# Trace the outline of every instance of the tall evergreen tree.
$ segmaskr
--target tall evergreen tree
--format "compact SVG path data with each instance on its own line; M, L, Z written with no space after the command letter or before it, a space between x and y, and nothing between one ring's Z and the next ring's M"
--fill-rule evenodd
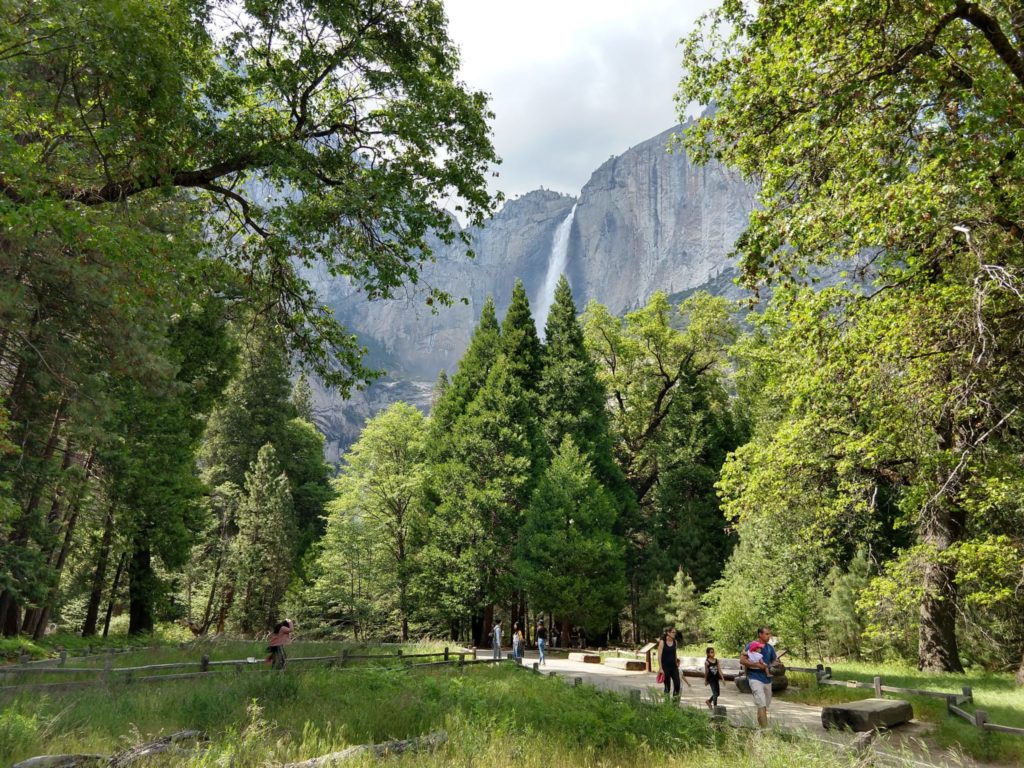
M521 280L517 279L514 285L510 305L501 326L500 352L506 357L511 372L519 381L524 391L531 393L536 392L539 384L542 366L541 344L539 339L526 292Z
M439 502L429 520L418 590L437 606L437 618L455 625L472 613L507 603L514 590L513 561L518 532L545 453L532 399L523 388L505 355L498 357L484 385L450 435L450 457L432 468L432 483Z
M484 384L499 353L500 330L492 297L487 297L484 302L479 320L468 348L459 362L457 371L441 392L436 390L437 400L432 409L431 420L433 438L432 443L434 451L442 450L455 421L463 415Z
M580 451L592 463L595 475L613 495L620 510L633 503L632 493L621 470L614 459L610 419L607 410L607 390L599 378L597 366L585 345L584 335L568 281L564 275L559 280L545 329L546 340L542 353L542 370L538 389L544 436L552 451L556 450L566 436L570 436Z
M245 495L238 507L237 516L238 533L231 546L230 564L235 596L231 609L232 623L244 634L258 633L270 627L273 623L291 577L294 554L292 504L288 481L277 460L273 446L267 443L260 449L256 460L245 478Z
M624 549L622 539L613 533L617 513L611 497L594 476L589 462L567 435L544 473L531 499L517 550L518 575L536 609L552 612L563 619L563 634L573 624L597 631L607 630L617 615L625 598Z

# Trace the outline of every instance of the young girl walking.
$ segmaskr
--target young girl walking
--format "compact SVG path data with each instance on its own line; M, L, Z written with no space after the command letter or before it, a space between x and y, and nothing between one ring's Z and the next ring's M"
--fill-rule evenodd
M715 649L709 646L706 650L706 658L704 664L704 679L705 685L710 686L711 692L711 696L706 702L707 708L714 708L717 704L718 699L720 695L720 682L724 680L720 664L717 659Z

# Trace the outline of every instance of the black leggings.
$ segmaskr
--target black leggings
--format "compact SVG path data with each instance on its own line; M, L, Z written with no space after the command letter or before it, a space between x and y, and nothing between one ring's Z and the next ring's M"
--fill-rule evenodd
M680 671L678 667L674 666L668 669L664 669L664 690L666 694L672 692L674 696L679 696L681 683L680 676Z
M720 681L718 677L709 679L709 683L711 691L711 695L710 699L712 706L716 706L720 693Z

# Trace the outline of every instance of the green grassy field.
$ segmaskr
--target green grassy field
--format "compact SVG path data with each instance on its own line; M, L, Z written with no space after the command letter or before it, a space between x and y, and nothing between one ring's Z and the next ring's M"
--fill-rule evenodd
M677 766L681 768L759 766L854 766L857 762L813 741L719 733L712 729L703 713L669 706L641 704L587 687L574 688L558 680L506 667L391 672L378 669L292 671L150 685L119 685L44 696L25 695L8 702L0 712L0 761L4 766L33 755L78 752L108 754L154 737L183 729L203 729L211 738L207 751L193 755L162 758L160 765L230 765L239 768L305 759L352 745L420 735L443 729L449 733L449 743L435 753L404 756L388 764L425 766L494 765L511 761L522 768L572 766Z
M985 709L991 722L1024 728L1024 690L1015 685L1013 674L997 674L969 670L965 675L922 673L905 664L831 662L834 680L855 680L871 684L875 675L881 676L884 685L959 694L964 686L972 687L974 703L961 707L970 712L979 709ZM915 718L936 723L936 741L944 747L959 746L964 752L978 759L1017 765L1024 764L1024 737L982 732L969 723L948 715L945 700L930 697L908 696L886 693L886 697L907 699L913 705ZM782 696L788 700L818 705L873 697L872 690L816 685L813 675L790 672L790 679L796 690L788 691ZM796 661L794 666L804 666Z

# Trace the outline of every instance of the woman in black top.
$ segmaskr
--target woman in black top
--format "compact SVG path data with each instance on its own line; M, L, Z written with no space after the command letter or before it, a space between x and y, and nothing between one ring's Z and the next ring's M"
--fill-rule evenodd
M676 632L675 628L669 627L665 631L659 645L659 662L664 675L664 689L666 694L671 694L677 698L680 694L680 677L679 660L677 655ZM686 681L689 688L690 683Z
M545 650L547 639L547 631L544 625L544 621L542 619L538 621L535 633L539 655L539 665L546 665L545 654Z
M706 649L706 657L704 665L704 676L705 684L711 687L711 697L706 701L706 705L710 708L717 706L717 702L720 695L720 681L724 680L719 661L717 660L715 650L712 646Z

